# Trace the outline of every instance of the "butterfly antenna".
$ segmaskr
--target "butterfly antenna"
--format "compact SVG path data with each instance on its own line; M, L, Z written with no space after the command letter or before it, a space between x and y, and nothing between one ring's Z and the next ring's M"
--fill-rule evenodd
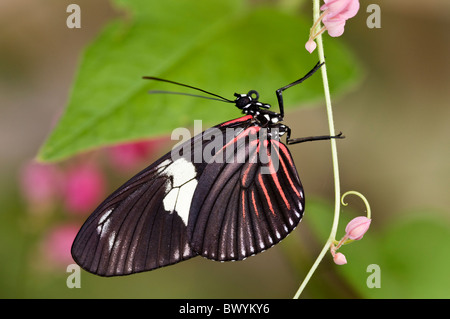
M156 77L150 76L144 76L143 79L155 80L158 81L165 82L193 89L207 94L213 96L214 96L218 99L203 96L185 93L174 92L168 91L151 91L148 93L165 93L176 94L192 96L205 98L222 101L230 103L234 103L236 101L230 100L228 99L219 95L196 87L181 83Z
M181 95L195 97L206 99L219 101L224 102L232 102L234 101L225 100L221 98L217 98L201 95L186 93L173 91L155 90L151 90L147 92L150 94L166 94Z

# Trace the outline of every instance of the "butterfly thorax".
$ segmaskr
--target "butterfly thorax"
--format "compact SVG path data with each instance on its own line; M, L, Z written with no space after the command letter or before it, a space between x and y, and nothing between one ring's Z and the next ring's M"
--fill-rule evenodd
M276 131L279 136L284 135L288 129L285 125L280 123L284 118L278 113L268 110L271 106L270 104L266 104L258 101L259 95L257 91L252 90L245 94L241 94L235 93L234 96L236 97L235 104L244 114L248 115L252 115L255 121L255 124L263 128L267 128L270 137L272 131Z

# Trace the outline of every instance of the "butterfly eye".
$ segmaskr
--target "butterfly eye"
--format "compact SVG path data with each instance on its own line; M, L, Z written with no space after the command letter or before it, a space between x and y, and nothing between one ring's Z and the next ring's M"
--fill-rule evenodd
M249 91L247 95L253 100L257 100L256 101L259 99L259 95L257 91L253 90Z
M243 95L239 97L238 98L235 103L238 108L241 109L242 109L247 106L251 103L251 98L247 95Z

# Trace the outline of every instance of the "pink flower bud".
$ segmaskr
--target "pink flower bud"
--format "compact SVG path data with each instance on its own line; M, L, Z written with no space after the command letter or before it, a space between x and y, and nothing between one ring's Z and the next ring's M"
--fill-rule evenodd
M92 164L84 163L83 164L79 164L69 169L66 176L65 195L65 203L66 207L70 212L77 213L85 213L89 212L99 204L105 193L105 185L104 178L98 167Z
M334 262L338 265L343 265L347 263L346 257L341 253L337 253L335 254L334 254L333 258Z
M305 46L306 50L310 53L311 53L315 50L316 46L315 40L314 42L312 39L310 39L306 42Z
M354 240L358 240L362 238L369 228L371 221L372 220L364 216L360 216L351 220L348 224L345 229L347 239L348 238Z

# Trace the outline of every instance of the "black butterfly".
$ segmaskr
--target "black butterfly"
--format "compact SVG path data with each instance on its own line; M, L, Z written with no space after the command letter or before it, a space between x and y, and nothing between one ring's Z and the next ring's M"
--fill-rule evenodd
M322 66L319 62L310 72L300 79L276 91L280 113L269 111L270 105L258 101L259 95L255 90L244 94L235 94L235 100L229 100L213 93L183 84L153 77L144 78L167 82L194 89L210 95L224 102L233 103L246 115L208 129L178 146L132 178L109 196L89 217L80 230L72 246L72 258L83 268L92 273L103 276L125 275L154 269L176 263L198 255L218 261L241 260L270 248L288 235L299 224L305 208L305 199L302 186L289 150L278 138L286 133L286 144L293 144L309 141L342 138L341 134L334 136L319 136L290 139L291 129L282 123L284 115L282 92L286 89L302 82ZM207 161L204 157L205 152L211 157Z

